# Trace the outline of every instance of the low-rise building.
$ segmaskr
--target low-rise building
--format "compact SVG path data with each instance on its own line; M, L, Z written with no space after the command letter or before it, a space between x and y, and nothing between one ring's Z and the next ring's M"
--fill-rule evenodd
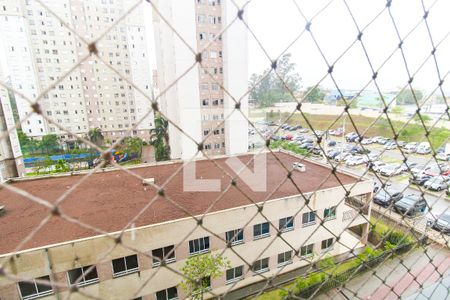
M294 163L299 161L299 157L283 152L266 153L266 190L255 191L236 175L225 157L196 161L196 179L218 180L220 190L204 192L186 191L181 161L131 168L126 172L117 170L98 172L83 180L84 176L59 176L52 178L13 181L10 185L34 196L18 195L9 189L0 189L0 203L5 206L6 213L0 217L0 261L3 265L4 276L0 276L0 299L56 299L71 293L70 299L84 299L88 295L104 299L183 299L187 295L179 286L182 279L180 271L188 257L207 252L221 252L230 262L230 268L221 277L211 280L211 288L206 296L220 295L242 289L276 275L286 278L298 276L298 270L325 255L342 256L364 246L369 225L373 181L338 172L334 175L330 169L318 163L304 160L300 168L293 169ZM245 165L253 156L248 154L236 157ZM42 285L39 280L49 280L53 286ZM350 232L350 226L359 229ZM58 202L58 209L51 208ZM78 285L76 290L69 285Z

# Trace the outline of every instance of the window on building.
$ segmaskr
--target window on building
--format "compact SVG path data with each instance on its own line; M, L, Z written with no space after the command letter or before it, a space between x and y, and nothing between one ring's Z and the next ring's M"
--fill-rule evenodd
M175 257L175 252L173 244L172 246L168 246L152 250L153 262L153 267L159 266L163 260L164 260L166 264L170 263L175 262L176 258Z
M270 230L268 221L264 223L257 224L253 226L254 239L264 238L270 235L269 229Z
M204 130L203 132L205 137L206 136L209 134L210 130Z
M204 148L206 149L204 150L210 150L211 148L211 144L205 144Z
M231 245L235 245L240 244L244 242L244 238L243 229L235 229L237 230L233 230L226 232L226 239L227 243L231 242Z
M209 100L207 99L203 99L202 102L203 107L204 106L208 106L209 104Z
M265 258L258 260L253 263L252 267L252 271L256 273L261 273L265 272L269 270L269 258Z
M214 105L212 106L218 106L219 102L219 100L215 99L217 100L213 100L212 104Z
M202 237L202 238L191 240L189 242L189 254L192 255L208 252L210 247L209 237Z
M132 255L124 257L112 260L113 270L113 275L116 277L136 272L139 270L138 264L138 260L137 255Z
M53 294L53 289L51 285L50 284L50 278L49 275L37 278L30 281L26 281L18 282L18 286L21 298L21 299L25 300L28 299L32 299L48 295ZM36 280L39 281L48 281L48 284L37 283Z
M288 252L279 253L278 256L278 266L284 266L284 265L292 263L292 251L286 251Z
M328 238L330 239L323 240L321 244L321 247L322 251L328 251L332 249L333 241L335 240L332 238Z
M279 221L279 230L285 232L285 231L289 231L294 229L294 220L292 215L291 217L289 217L281 218Z
M204 40L206 38L206 34L204 33L199 33L199 38L200 40Z
M243 278L243 269L244 265L240 266L226 270L226 284L229 284L237 281Z
M173 300L178 299L177 289L176 287L172 287L161 291L158 291L156 294L156 299L159 300Z
M218 57L218 53L215 51L210 51L210 58L215 59Z
M209 85L207 84L200 84L200 89L203 90L209 90Z
M81 286L89 284L98 282L98 276L97 271L95 266L87 266L79 268L73 269L69 271L68 272L69 283L72 284L76 284L79 286Z
M218 129L217 129L213 131L213 134L216 135L220 134L220 130Z
M336 217L336 211L337 207L336 206L332 206L332 207L324 209L324 219L327 220L335 219Z
M300 250L300 255L303 257L309 256L313 255L314 244L310 244L308 245L302 246Z
M316 217L316 211L311 211L313 212L309 212L303 213L302 219L302 223L303 227L313 225L317 222L315 221Z
M220 144L216 143L214 145L215 150L216 149L220 149Z
M197 19L198 23L205 23L205 19L206 19L205 15L201 15L201 14L197 16Z
M217 84L211 84L211 89L216 91L219 90L219 85Z

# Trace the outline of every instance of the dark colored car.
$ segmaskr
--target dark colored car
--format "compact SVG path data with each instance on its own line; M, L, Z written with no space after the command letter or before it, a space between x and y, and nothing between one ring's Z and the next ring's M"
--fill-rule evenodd
M340 154L341 151L337 150L338 149L335 149L327 151L326 155L328 158L332 159L339 154Z
M437 216L436 220L428 220L427 225L438 231L445 233L450 233L450 212L446 212L442 214L438 216Z
M412 216L410 217L414 216L419 213L423 213L425 212L427 207L427 203L425 199L423 197L415 195L410 195L406 196L394 203L394 210L403 215Z
M311 149L311 153L313 153L315 155L321 155L322 153L322 149L321 151L320 147L316 147L318 146L314 147Z
M308 142L306 142L302 143L299 147L301 149L305 149L309 150L313 148L313 144Z
M423 186L423 184L431 178L431 176L426 174L422 173L417 174L413 173L412 177L409 178L409 183L414 184L419 186Z
M403 198L403 194L400 192L393 190L389 190L381 189L374 195L373 202L384 207L388 207L392 204Z
M332 140L329 140L327 144L329 146L336 146L336 141Z

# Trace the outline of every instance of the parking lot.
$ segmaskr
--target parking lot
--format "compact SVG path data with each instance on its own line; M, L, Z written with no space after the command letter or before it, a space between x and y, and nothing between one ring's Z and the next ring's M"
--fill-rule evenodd
M329 132L318 131L314 133L300 126L292 127L285 125L275 133L274 132L278 126L272 126L266 122L258 122L257 127L258 131L262 133L264 138L270 138L274 141L281 141L290 147L296 147L314 159L360 176L364 175L373 179L375 183L374 207L378 209L387 209L401 218L401 214L406 214L405 218L414 219L416 224L420 224L433 235L437 237L442 235L425 224L440 223L444 222L446 226L440 228L443 232L447 231L446 227L450 227L450 223L444 219L446 215L450 216L448 189L450 185L450 173L449 156L445 154L445 147L438 148L437 160L432 157L430 147L425 143L408 143L399 141L396 143L384 137L366 137L360 142L356 134L342 132L339 128ZM249 131L249 148L259 148L264 146L264 140L254 131ZM320 148L317 142L317 136L321 136ZM385 188L379 188L385 183Z

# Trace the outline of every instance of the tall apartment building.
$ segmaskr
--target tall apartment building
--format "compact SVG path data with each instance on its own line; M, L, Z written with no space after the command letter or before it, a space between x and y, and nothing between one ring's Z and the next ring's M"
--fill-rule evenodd
M248 115L248 99L245 95L248 85L248 66L247 31L242 22L237 21L222 34L223 29L236 18L238 11L232 1L208 0L191 0L187 1L167 0L153 1L159 12L170 25L170 27L157 12L153 14L156 53L158 72L158 85L161 92L165 91L160 100L162 111L190 137L185 135L174 126L169 125L170 146L172 158L190 159L197 151L197 147L191 139L200 142L204 140L204 148L207 155L245 153L248 148L248 123L243 115ZM202 59L200 64L184 74L195 63L195 56L189 48L197 53L201 53ZM234 111L235 104L240 99L240 111Z
M71 292L70 299L98 298L105 299L141 299L150 300L184 299L186 294L180 286L182 268L189 257L203 253L222 253L230 262L230 267L221 276L210 281L210 292L204 298L226 294L231 299L245 298L261 288L260 284L270 277L274 284L294 279L324 256L353 257L365 245L369 226L373 181L339 172L323 181L331 173L331 169L316 162L304 161L305 172L293 170L291 177L294 183L285 180L287 172L300 157L283 152L267 153L267 190L255 192L238 176L237 183L240 189L227 187L236 173L224 174L219 167L227 168L226 158L216 158L214 162L204 159L196 160L198 177L220 180L220 192L183 192L183 175L177 172L182 162L176 161L151 166L135 167L131 170L142 178L152 178L157 185L162 184L177 171L165 189L165 195L171 199L158 198L151 206L149 202L158 192L156 188L143 184L139 177L112 170L95 174L66 197L60 207L62 212L85 225L80 225L58 216L53 217L9 259L10 254L41 221L51 213L50 209L5 189L0 190L0 201L7 213L0 217L0 259L5 273L16 277L0 276L0 298L13 300L41 297L45 299L65 299ZM12 186L54 203L70 187L80 181L76 175L56 178L30 179L11 182ZM123 232L120 245L114 237L133 219L133 225ZM36 279L51 281L54 287L35 283ZM249 162L250 154L236 157L244 162ZM202 216L201 226L189 215ZM257 206L264 203L263 216ZM79 289L70 291L70 285L77 285ZM99 194L99 182L104 187ZM303 196L309 198L308 207ZM165 260L165 266L161 266L161 259ZM92 226L102 231L93 231Z
M20 93L31 99L35 98L49 87L55 85L43 97L40 102L42 113L73 133L79 135L86 134L90 129L99 127L112 142L118 137L125 135L127 130L144 118L130 134L149 139L149 131L153 126L153 114L144 117L151 107L145 96L109 68L94 55L89 57L88 46L80 38L90 41L106 31L106 35L96 43L99 57L129 81L134 83L149 97L151 89L150 82L151 75L148 57L142 9L138 9L108 31L112 25L132 4L132 0L74 0L42 1L47 9L36 1L26 0L0 0L0 33L12 86ZM23 132L32 137L53 133L69 138L65 131L48 122L40 115L34 114L22 124ZM16 93L18 111L21 119L32 110L29 103ZM63 22L75 32L67 29ZM70 71L78 62L79 66Z
M15 128L15 123L10 98L8 92L4 87L0 86L0 181L2 182L11 177L24 176L24 165L23 158L16 129ZM3 82L7 81L2 76L2 71L0 67L0 78Z

